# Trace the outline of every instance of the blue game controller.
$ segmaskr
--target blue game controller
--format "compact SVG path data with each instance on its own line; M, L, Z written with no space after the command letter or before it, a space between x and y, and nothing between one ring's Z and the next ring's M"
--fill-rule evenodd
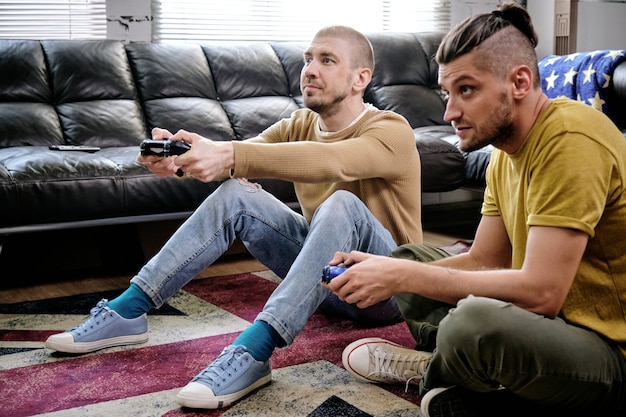
M347 268L348 267L326 265L323 269L322 274L322 282L326 283L327 284L334 278L344 272Z

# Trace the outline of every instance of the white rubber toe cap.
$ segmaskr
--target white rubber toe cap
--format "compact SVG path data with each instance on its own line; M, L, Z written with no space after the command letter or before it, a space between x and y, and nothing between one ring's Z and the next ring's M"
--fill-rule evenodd
M206 386L200 383L195 382L191 382L181 389L177 395L177 402L182 406L192 408L214 409L223 407L227 405L222 401L216 400L214 393Z
M48 349L58 351L66 351L70 347L74 345L74 339L71 334L66 332L67 333L62 333L56 334L49 336L45 343L45 347Z

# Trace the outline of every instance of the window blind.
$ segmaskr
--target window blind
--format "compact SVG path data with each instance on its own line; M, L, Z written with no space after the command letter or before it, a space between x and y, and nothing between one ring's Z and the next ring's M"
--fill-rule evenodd
M321 27L333 24L343 24L364 32L383 31L396 31L415 32L437 30L448 30L450 26L450 1L438 0L319 0L314 3L297 0L152 0L152 10L153 16L152 37L155 42L246 41L274 41L279 40L308 41Z
M0 1L0 38L23 39L106 39L106 0L43 0L35 1L13 0Z
M435 30L448 30L450 26L450 0L319 0L313 4L299 0L152 0L152 39L156 42L249 41L266 41L283 40L308 41L321 27L333 24L348 25L364 32L385 31L417 32ZM0 0L0 38L35 39L106 39L107 21L106 0L41 0L37 1L15 0Z

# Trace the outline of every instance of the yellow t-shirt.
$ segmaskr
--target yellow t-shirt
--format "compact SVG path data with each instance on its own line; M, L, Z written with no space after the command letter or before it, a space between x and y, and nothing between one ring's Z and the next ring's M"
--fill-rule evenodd
M494 151L487 173L487 187L482 211L484 215L498 215L502 217L513 248L513 268L520 269L524 261L528 233L530 226L550 226L580 230L588 234L590 238L575 278L561 310L561 316L570 323L590 329L618 343L622 352L626 356L626 138L603 113L581 103L566 99L555 99L537 121L521 149L511 156L499 150Z
M373 214L392 235L397 244L421 243L423 239L421 223L421 167L413 132L407 121L402 116L367 105L361 116L346 128L338 132L322 132L319 127L319 115L307 109L297 110L292 116L273 125L256 138L233 143L235 151L234 177L261 178L276 178L294 182L295 190L305 218L310 222L317 207L337 190L347 190L359 197Z

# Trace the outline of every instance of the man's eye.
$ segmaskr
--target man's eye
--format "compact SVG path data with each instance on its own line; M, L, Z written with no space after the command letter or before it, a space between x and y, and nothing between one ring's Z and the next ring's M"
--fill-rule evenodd
M328 64L334 62L329 58L324 58L323 61L323 63Z
M311 58L304 58L304 62L305 64L309 64L312 60Z
M469 86L462 86L459 90L461 94L467 94L473 91L473 88Z

